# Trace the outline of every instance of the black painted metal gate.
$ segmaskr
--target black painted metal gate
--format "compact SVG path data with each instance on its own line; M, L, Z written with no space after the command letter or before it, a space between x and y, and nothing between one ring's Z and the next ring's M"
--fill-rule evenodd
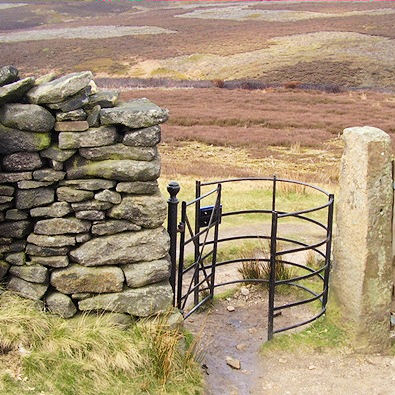
M168 201L168 230L170 237L171 275L170 281L174 292L174 306L178 307L185 317L188 317L214 296L215 288L226 285L244 282L248 283L261 282L268 284L268 340L275 334L310 323L325 313L328 297L328 289L330 269L334 197L318 187L302 182L274 177L260 178L243 178L204 182L196 181L195 199L188 202L182 201L180 220L178 224L178 201L177 197L180 187L177 182L171 182L168 187L170 197ZM271 207L266 209L260 207L252 210L224 211L221 201L223 184L244 182L242 181L270 182L272 190ZM279 211L276 206L277 187L279 183L292 184L312 189L326 196L327 202L319 206L293 212ZM222 218L246 214L271 214L271 227L270 234L242 235L221 238L219 230ZM216 261L218 246L222 243L249 239L269 240L270 256L261 258L251 257L243 257L220 262ZM268 279L236 279L222 283L216 282L216 268L223 266L252 260L266 262L270 271ZM281 237L278 233L279 223L290 218L307 222L322 230L326 236L317 242L308 245L304 241ZM318 312L308 319L283 328L275 328L275 319L283 310L318 301L320 306ZM276 304L276 287L285 285L296 288L308 295L300 300L282 304ZM284 257L298 252L312 250L321 257L319 267L312 267L311 265L298 263ZM290 278L284 279L276 278L276 266L280 264L296 268L298 272ZM321 210L326 210L327 219L324 223L312 218L307 215ZM322 288L318 291L302 282L313 278L318 280ZM186 249L192 252L193 259L186 260ZM281 242L293 247L283 249L279 248ZM203 187L210 190L202 192ZM209 199L210 205L204 204Z

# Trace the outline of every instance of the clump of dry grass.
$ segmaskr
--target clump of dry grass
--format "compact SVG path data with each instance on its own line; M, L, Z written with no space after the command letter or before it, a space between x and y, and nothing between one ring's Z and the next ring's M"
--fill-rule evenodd
M170 329L163 318L141 321L127 330L121 330L105 315L80 315L68 321L41 311L34 302L20 298L6 291L0 297L0 355L14 352L17 356L13 363L17 365L14 369L7 365L8 371L0 367L0 393L21 393L32 387L36 393L70 394L151 393L164 393L171 392L188 393L201 390L200 376L191 351L183 352L180 343L184 335L177 329ZM21 377L15 377L10 371L21 371Z

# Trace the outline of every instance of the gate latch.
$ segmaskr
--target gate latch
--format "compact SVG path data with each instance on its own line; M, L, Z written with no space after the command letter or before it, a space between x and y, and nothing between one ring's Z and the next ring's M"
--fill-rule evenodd
M209 224L212 213L215 211L213 216L212 223L213 224L217 222L221 224L222 206L221 204L216 211L214 206L210 206L202 207L200 208L199 217L199 227L207 227Z

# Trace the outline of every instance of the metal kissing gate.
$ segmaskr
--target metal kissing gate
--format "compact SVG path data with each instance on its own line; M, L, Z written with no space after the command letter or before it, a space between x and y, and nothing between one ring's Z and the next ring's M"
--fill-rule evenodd
M195 200L181 202L181 216L178 224L178 202L177 195L180 190L179 183L171 182L167 188L170 195L168 202L168 232L170 236L170 249L171 267L170 282L174 292L174 304L186 318L212 298L217 287L244 282L249 283L268 283L268 340L272 339L273 334L281 332L310 323L325 313L328 297L328 287L331 259L331 250L334 196L315 186L302 182L278 178L274 176L261 178L242 178L205 182L196 181ZM270 182L272 192L271 207L267 209L261 208L226 212L221 203L223 184L245 182ZM279 183L294 184L317 191L326 196L327 202L319 206L294 212L278 211L276 205L277 187ZM270 234L246 235L239 235L221 238L219 230L223 218L246 214L271 214L271 227ZM260 239L269 241L270 253L268 257L245 257L219 262L217 260L218 246L222 243L248 239ZM266 262L269 268L269 279L236 279L220 283L216 282L216 267L250 261ZM325 237L316 243L308 244L303 241L280 237L278 233L279 221L290 218L306 221L324 231ZM284 309L319 301L319 311L306 320L281 328L275 328L274 320ZM304 299L284 304L276 304L276 289L279 285L295 287L308 295ZM298 263L283 256L309 250L316 252L321 258L319 267ZM280 264L299 269L298 273L287 279L276 278L276 266ZM324 224L306 215L321 210L327 210L327 220ZM319 291L311 289L308 284L299 282L317 278L322 286ZM292 248L280 250L279 242L290 244ZM187 250L193 255L192 263L186 260ZM208 187L214 188L202 194L202 189ZM211 203L206 205L207 200Z

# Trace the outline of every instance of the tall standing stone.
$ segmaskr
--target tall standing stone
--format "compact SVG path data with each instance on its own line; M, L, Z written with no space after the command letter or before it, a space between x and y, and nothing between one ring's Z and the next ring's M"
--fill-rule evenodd
M340 304L345 321L349 322L356 349L363 351L384 351L389 345L391 291L392 239L391 230L393 195L391 157L392 153L390 137L380 129L366 126L345 129L343 135L345 148L341 163L340 186L337 207L337 234L335 240L334 262L332 284L336 298Z

